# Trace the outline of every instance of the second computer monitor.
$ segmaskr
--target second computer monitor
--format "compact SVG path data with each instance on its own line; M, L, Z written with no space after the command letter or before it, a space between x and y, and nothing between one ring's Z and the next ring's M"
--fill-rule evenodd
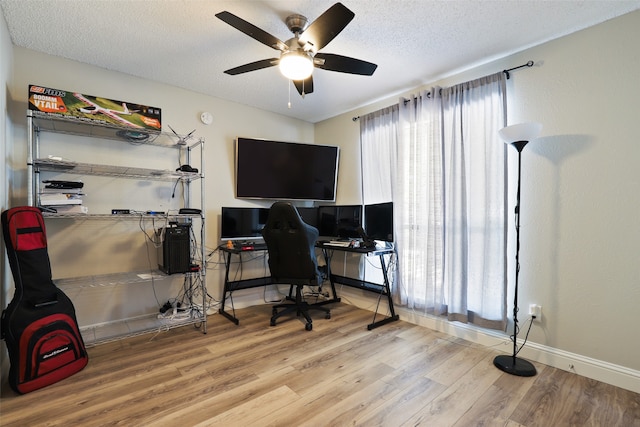
M377 240L389 242L394 242L393 203L391 202L384 203L366 205L364 209L365 231L368 237L373 240Z
M318 228L318 207L296 207L297 210L303 222L316 228Z
M344 239L361 237L361 233L358 231L362 226L362 216L363 210L361 205L342 205L338 206L322 206L318 207L318 227L320 236L342 238Z

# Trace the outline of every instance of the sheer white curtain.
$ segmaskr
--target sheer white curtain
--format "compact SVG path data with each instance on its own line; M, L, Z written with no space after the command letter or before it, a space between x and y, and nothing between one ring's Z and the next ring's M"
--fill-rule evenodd
M498 130L506 124L506 86L504 73L500 72L493 75L442 90L444 155L445 197L444 221L445 225L444 281L448 294L447 302L449 319L473 323L497 329L504 329L506 321L506 147L499 139Z
M360 129L362 183L363 205L393 201L395 190L397 163L398 117L399 110L398 104L367 115L360 118ZM384 280L381 267L378 263L372 263L368 257L360 257L360 273L363 278L376 283L380 283ZM392 267L387 274L391 282L396 281L395 276L396 272ZM393 258L388 262L391 266Z
M388 202L393 200L397 161L398 119L398 104L364 116L360 118L362 177L363 204L368 204Z
M446 314L446 300L444 292L443 273L444 226L443 219L444 200L443 195L443 159L442 118L440 88L432 88L407 101L400 101L398 156L397 194L393 201L397 214L394 218L398 224L397 243L399 273L398 285L394 290L395 299L413 309L422 309L432 314Z
M499 141L498 131L506 122L506 87L504 73L496 74L449 88L432 88L407 101L400 100L397 130L397 172L389 178L393 194L398 259L398 270L394 287L394 296L399 303L413 309L437 315L447 315L450 320L468 322L495 329L504 329L506 322L506 199L506 147ZM365 156L367 142L387 133L386 126L380 134L377 127L367 129L361 124L363 151L363 193L366 197L372 168L380 169L379 162Z

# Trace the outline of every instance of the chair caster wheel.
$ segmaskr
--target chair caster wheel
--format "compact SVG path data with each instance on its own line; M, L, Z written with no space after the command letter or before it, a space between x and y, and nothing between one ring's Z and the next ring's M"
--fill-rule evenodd
M270 322L270 326L276 326L276 322L275 320L271 320Z
M325 317L325 319L331 319L331 314L329 313L327 313Z
M312 330L312 323L306 323L305 328L305 330L310 331Z

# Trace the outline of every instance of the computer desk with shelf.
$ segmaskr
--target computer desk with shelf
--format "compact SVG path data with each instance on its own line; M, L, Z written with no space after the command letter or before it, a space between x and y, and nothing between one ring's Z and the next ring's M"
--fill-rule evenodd
M371 292L378 294L379 298L385 297L389 308L389 316L376 321L377 314L377 305L372 322L367 327L368 331L393 321L399 320L399 316L395 313L388 276L389 264L396 249L389 247L361 248L333 245L327 242L319 242L315 245L321 251L327 266L327 275L329 279L331 290L330 298L313 304L320 305L340 302L336 289L336 284L347 286ZM237 256L242 263L242 254L260 251L267 252L266 245L247 246L245 247L220 245L219 249L225 254L225 274L223 294L219 313L237 325L239 324L239 320L235 315L235 310L233 306L233 292L238 290L255 288L274 284L270 277L260 277L237 280L229 280L229 275L232 257ZM333 274L331 270L331 260L335 251L351 253L367 256L377 256L380 262L383 275L383 283L377 283L355 278ZM232 314L225 310L227 299L231 300ZM384 260L387 255L390 261Z

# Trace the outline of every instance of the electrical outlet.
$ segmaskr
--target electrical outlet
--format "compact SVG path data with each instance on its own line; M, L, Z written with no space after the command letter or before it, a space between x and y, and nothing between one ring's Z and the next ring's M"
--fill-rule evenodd
M533 317L535 322L541 322L542 320L542 308L540 305L534 304L530 304L529 307L529 315Z

